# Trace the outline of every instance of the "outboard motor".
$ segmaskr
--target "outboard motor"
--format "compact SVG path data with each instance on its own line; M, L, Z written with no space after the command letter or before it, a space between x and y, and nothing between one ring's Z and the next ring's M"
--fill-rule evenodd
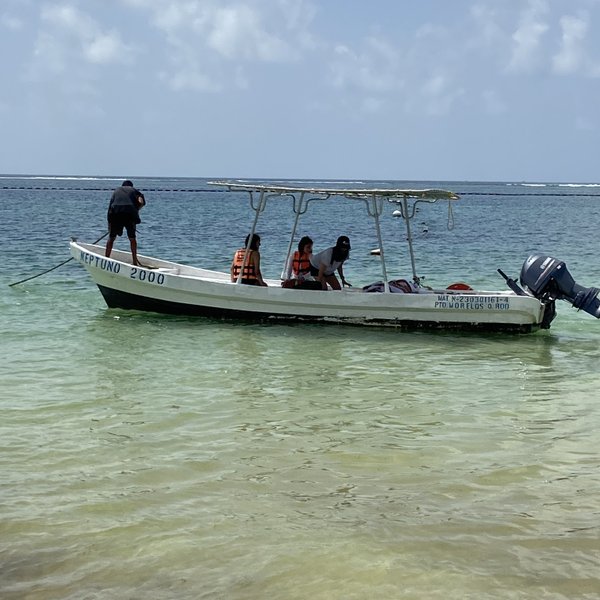
M543 255L531 255L526 259L521 270L520 282L531 294L545 303L551 303L555 300L560 299L570 302L574 307L600 319L600 300L598 296L600 289L591 287L586 288L576 283L563 262L551 257Z

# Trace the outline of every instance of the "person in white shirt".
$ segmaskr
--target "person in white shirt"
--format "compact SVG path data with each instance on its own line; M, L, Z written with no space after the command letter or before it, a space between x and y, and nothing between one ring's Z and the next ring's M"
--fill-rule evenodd
M312 254L310 258L310 273L321 283L324 290L328 286L335 290L339 290L344 286L352 287L344 277L343 266L344 262L348 259L351 248L350 241L347 236L340 236L337 240L336 245L320 252L316 254ZM339 275L341 280L341 286L335 274L336 270Z

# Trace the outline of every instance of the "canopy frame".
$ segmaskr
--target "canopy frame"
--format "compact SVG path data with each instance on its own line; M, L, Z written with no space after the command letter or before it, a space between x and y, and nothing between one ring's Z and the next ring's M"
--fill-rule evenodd
M265 211L267 199L287 197L292 198L292 208L295 216L281 277L286 280L289 276L291 267L290 258L300 217L307 212L309 204L314 201L325 201L335 197L342 197L353 200L359 200L365 203L368 216L374 219L376 234L379 244L380 256L384 287L384 292L390 292L389 287L383 240L381 232L380 218L383 213L384 199L399 206L400 215L405 222L406 236L414 284L419 286L421 279L417 274L412 232L410 220L415 217L418 204L423 202L432 204L442 200L449 200L449 214L451 214L451 201L458 200L459 196L451 191L436 189L354 188L322 188L276 185L239 181L235 181L212 181L208 184L222 186L231 191L248 192L250 200L250 205L255 214L252 225L248 245L249 245L255 232L260 214ZM254 194L259 194L259 201L255 202ZM242 270L236 282L241 283ZM248 259L248 252L246 252L244 262Z

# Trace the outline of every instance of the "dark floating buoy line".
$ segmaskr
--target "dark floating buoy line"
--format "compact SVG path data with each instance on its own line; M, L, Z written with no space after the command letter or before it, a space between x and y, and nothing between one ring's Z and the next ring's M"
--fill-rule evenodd
M571 197L575 196L582 197L600 197L600 189L597 193L585 192L485 192L473 191L455 192L462 196L492 196L515 197L541 197L545 196L552 197ZM0 190L23 190L46 191L87 192L98 192L109 193L113 191L114 187L66 187L44 186L14 186L0 186ZM148 188L144 187L144 192L192 193L217 193L225 191L221 189L201 188Z
M114 190L114 186L105 188L91 187L66 187L44 186L0 186L0 189L5 190L26 190L49 191L93 191L106 193L110 193ZM151 188L143 187L144 192L178 192L195 193L218 192L225 191L220 189L204 189L172 188Z

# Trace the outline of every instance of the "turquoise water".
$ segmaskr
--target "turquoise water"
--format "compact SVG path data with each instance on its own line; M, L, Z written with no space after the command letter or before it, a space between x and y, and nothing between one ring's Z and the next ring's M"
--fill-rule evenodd
M331 326L241 324L108 310L84 270L73 263L12 289L8 284L56 265L68 257L68 237L95 241L103 232L107 197L116 180L0 179L1 244L0 306L3 355L0 364L0 597L4 599L213 598L241 599L424 598L598 598L600 593L599 357L600 322L562 303L552 329L529 336L407 333ZM498 267L515 277L529 251L544 251L565 260L579 284L600 285L600 267L596 258L599 201L594 188L410 181L406 186L445 187L466 193L454 208L455 228L448 231L446 206L424 208L420 215L429 232L416 235L420 273L433 285L457 279L502 290ZM139 236L141 253L223 269L251 224L245 199L206 190L205 180L136 179L148 199ZM379 278L379 267L368 251L376 245L372 225L348 205L307 218L303 228L315 238L315 250L346 232L354 248L345 273L356 286ZM277 278L288 231L287 207L272 206L259 226L265 274ZM383 222L398 262L392 275L411 275L396 220L389 216Z

